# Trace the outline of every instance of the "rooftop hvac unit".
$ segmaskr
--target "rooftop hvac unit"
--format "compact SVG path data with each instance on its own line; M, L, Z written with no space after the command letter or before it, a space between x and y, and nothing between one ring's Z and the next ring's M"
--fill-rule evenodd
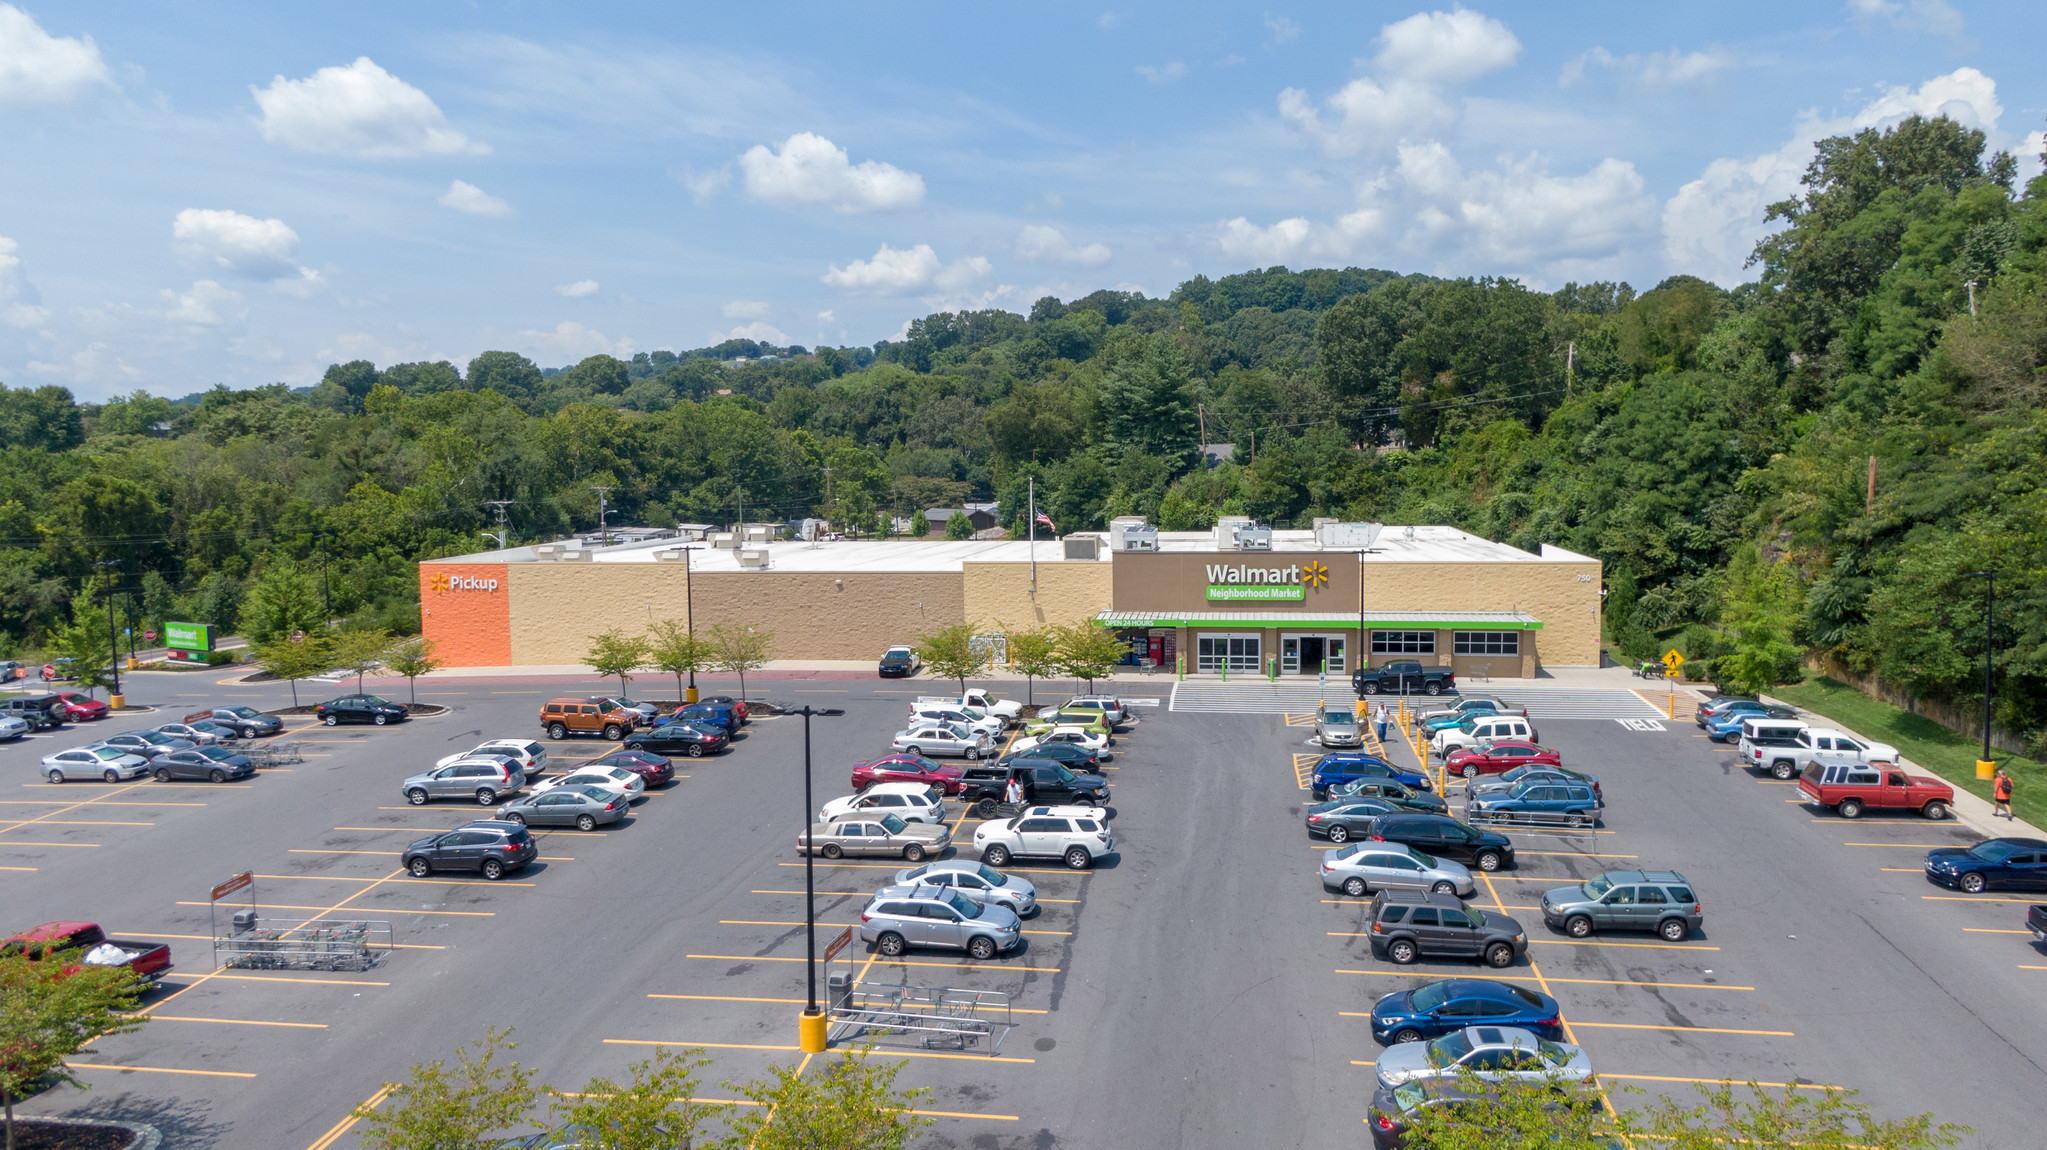
M593 560L595 554L590 550L581 548L563 549L556 557L560 561L570 561L589 562Z
M661 549L652 552L653 559L657 562L680 562L685 560L687 553L680 549Z
M1383 530L1383 525L1375 522L1344 522L1333 520L1316 520L1315 530L1317 545L1326 549L1370 550Z
M714 532L709 535L709 541L712 548L717 549L733 549L737 547L739 542L738 537L733 532Z
M1118 552L1158 550L1158 529L1149 526L1143 516L1122 516L1112 520L1109 527L1111 550Z
M1215 541L1218 550L1239 550L1237 532L1241 528L1250 526L1253 521L1247 516L1222 516L1217 519L1215 526Z
M735 550L735 557L739 566L743 569L765 570L770 566L769 553L765 548L743 548Z
M1077 560L1092 561L1098 559L1100 539L1093 535L1070 535L1063 538L1064 558L1068 560Z
M1268 552L1272 550L1272 528L1248 524L1238 528L1235 533L1236 549L1240 551L1263 551Z

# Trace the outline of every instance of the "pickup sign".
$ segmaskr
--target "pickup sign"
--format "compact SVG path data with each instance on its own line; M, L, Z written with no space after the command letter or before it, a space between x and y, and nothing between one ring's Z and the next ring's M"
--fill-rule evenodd
M21 932L0 945L9 953L27 951L32 961L50 954L77 951L82 964L124 967L153 984L172 970L169 945L107 937L97 924L88 922L52 922Z

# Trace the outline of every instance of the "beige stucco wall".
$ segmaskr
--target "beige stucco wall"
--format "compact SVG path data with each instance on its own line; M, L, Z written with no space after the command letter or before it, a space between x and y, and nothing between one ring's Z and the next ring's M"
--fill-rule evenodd
M990 630L1005 632L1032 629L1048 625L1069 625L1087 621L1111 606L1113 575L1112 562L1048 562L1037 564L1037 595L1031 597L1031 565L1027 563L996 562L964 564L964 617L989 625Z
M778 659L877 659L888 645L911 642L919 633L964 620L963 579L958 573L786 573L769 570L694 574L694 623L699 635L718 622L768 628L777 636L770 657ZM514 665L580 663L594 635L614 628L637 634L657 620L686 618L685 573L680 563L624 564L534 563L511 565L511 658Z
M1522 611L1544 622L1542 630L1531 633L1542 665L1599 665L1599 595L1602 568L1597 560L1562 560L1537 563L1366 563L1364 574L1367 611ZM1439 656L1450 656L1448 631L1439 636Z

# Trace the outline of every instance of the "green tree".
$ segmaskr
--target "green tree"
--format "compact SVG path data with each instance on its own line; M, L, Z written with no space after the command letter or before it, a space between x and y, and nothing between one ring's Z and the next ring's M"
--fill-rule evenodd
M1094 681L1107 675L1128 653L1127 643L1100 625L1084 622L1058 628L1055 646L1058 668L1061 674L1079 681L1085 681L1091 690Z
M633 672L647 664L650 643L644 636L629 636L619 630L611 630L595 635L586 657L586 663L601 676L615 676L619 679L621 695L625 694Z
M362 679L368 673L386 665L390 657L394 642L393 637L383 629L346 630L331 634L329 648L332 667L358 674L358 691L362 691Z
M1553 1073L1534 1081L1487 1082L1468 1069L1460 1068L1455 1078L1407 1083L1396 1089L1393 1096L1396 1106L1444 1095L1458 1099L1454 1102L1406 1108L1400 1118L1409 1124L1404 1139L1406 1145L1426 1146L1433 1150L1612 1150L1616 1125L1595 1087L1563 1079ZM1383 1117L1375 1111L1366 1121L1377 1122Z
M1777 1091L1749 1081L1744 1098L1731 1081L1696 1086L1702 1100L1688 1107L1669 1097L1660 1098L1645 1109L1623 1115L1623 1128L1631 1145L1647 1145L1682 1150L1720 1150L1727 1147L1766 1150L1934 1150L1957 1145L1971 1130L1959 1124L1936 1123L1930 1113L1895 1120L1874 1118L1853 1091L1834 1089L1810 1090L1788 1085Z
M971 519L962 511L955 511L948 518L945 529L945 538L950 541L971 540L975 532Z
M745 675L747 671L761 669L770 660L775 634L769 629L720 623L712 627L709 633L708 642L716 668L737 673L740 679L741 699L746 697Z
M43 950L34 946L0 952L0 1103L4 1103L6 1150L15 1150L14 1102L55 1080L89 1088L68 1069L65 1061L101 1037L137 1030L149 1020L132 1012L149 984L126 968L82 964L80 950Z
M964 695L966 678L986 666L986 655L972 649L972 639L982 631L978 622L968 621L946 626L917 638L913 644L926 668L935 677L956 679Z
M715 656L708 642L692 634L683 621L670 619L658 621L650 628L647 667L672 674L676 677L678 701L685 699L683 676L710 669Z
M1034 679L1040 677L1048 677L1058 672L1060 665L1055 632L1048 626L1007 634L1007 645L1009 664L1012 670L1027 674L1027 705L1034 704Z
M623 1083L595 1076L575 1095L557 1094L551 1108L556 1128L581 1128L587 1150L689 1150L698 1145L699 1130L718 1105L697 1101L695 1071L711 1063L696 1050L676 1052L657 1046L652 1058L630 1065L630 1081Z
M1165 461L1172 472L1181 472L1196 450L1197 422L1191 398L1191 369L1177 342L1160 332L1144 344L1141 354L1120 362L1103 381L1097 401L1103 438L1121 453L1143 452Z
M731 1133L722 1144L723 1150L903 1150L918 1131L935 1120L915 1112L916 1105L930 1094L924 1087L898 1091L894 1084L903 1064L899 1061L873 1062L864 1048L798 1075L794 1066L771 1065L769 1077L732 1087L755 1104L731 1119Z
M306 633L296 640L287 635L254 645L257 665L275 677L290 681L295 709L300 705L295 689L297 681L333 668L329 637L323 632L316 631Z
M324 628L326 617L321 591L315 578L285 560L271 563L257 579L244 599L239 612L238 629L245 636L258 644L288 637L297 631L310 635Z
M492 1028L483 1037L458 1050L455 1067L440 1059L414 1064L407 1082L386 1084L387 1095L384 1106L360 1106L352 1115L362 1123L361 1143L376 1150L492 1150L513 1129L524 1125L538 1094L532 1084L533 1071L505 1057L517 1047L510 1039L511 1031Z
M391 648L385 660L390 669L407 678L410 692L410 701L416 702L416 679L437 669L442 665L435 653L435 644L431 639L421 636L403 641Z
M58 653L73 660L70 671L77 683L90 691L95 688L110 685L114 680L114 662L118 658L105 591L105 580L95 577L86 581L71 603L72 620L54 633L52 647Z
M1732 694L1757 695L1796 673L1800 649L1793 639L1804 599L1788 560L1765 565L1753 548L1739 553L1732 570L1733 584L1722 608L1722 627L1732 637L1732 651L1714 660L1713 679Z

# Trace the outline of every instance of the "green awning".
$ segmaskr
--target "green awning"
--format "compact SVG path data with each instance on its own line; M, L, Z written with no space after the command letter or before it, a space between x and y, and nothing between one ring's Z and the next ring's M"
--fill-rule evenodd
M1361 624L1360 613L1350 612L1164 611L1107 610L1097 613L1095 621L1105 626L1121 628L1152 627L1205 627L1357 630ZM1366 612L1362 616L1362 625L1369 630L1395 630L1535 631L1543 629L1543 622L1523 612Z

